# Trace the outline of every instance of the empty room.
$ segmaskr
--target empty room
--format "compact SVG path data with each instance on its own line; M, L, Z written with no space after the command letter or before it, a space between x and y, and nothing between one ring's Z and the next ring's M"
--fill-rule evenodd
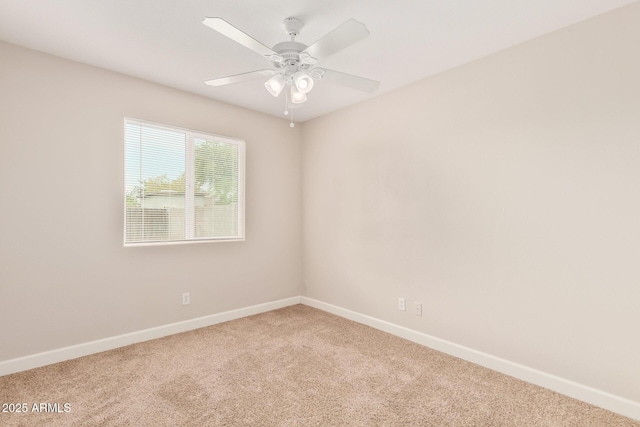
M0 0L0 426L640 426L640 7L638 0L325 1L117 0Z

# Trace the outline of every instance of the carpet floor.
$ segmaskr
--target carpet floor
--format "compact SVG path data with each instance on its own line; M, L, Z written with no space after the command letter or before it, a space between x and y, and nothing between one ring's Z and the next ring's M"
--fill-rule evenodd
M290 307L6 376L0 377L0 403L19 405L25 412L0 412L0 426L378 426L617 426L640 427L639 422L342 318L304 305Z

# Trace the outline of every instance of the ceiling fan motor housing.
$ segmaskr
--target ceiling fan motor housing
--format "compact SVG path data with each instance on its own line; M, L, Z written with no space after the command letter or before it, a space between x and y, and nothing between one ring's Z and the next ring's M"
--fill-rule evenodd
M287 35L291 36L291 40L278 43L273 47L273 51L277 53L282 59L281 61L277 60L272 61L276 68L284 68L284 73L288 76L299 70L306 70L311 66L301 62L300 57L300 53L304 51L308 46L302 43L294 41L294 38L299 35L301 29L303 28L304 24L300 19L293 17L289 17L283 20L283 27Z
M283 60L282 62L274 61L274 65L278 67L300 63L300 58L299 54L307 48L307 45L299 42L293 41L287 41L276 44L273 49L277 54L281 56ZM307 64L299 64L303 66Z

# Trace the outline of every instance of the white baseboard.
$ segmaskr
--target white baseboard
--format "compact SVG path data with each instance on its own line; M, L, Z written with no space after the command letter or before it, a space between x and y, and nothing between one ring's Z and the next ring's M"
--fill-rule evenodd
M414 330L307 297L301 297L301 303L345 318L374 328L471 362L562 394L600 407L636 420L640 420L640 403L627 399L587 386L503 359Z
M0 376L35 368L125 346L132 344L192 330L285 307L301 303L357 322L494 370L600 407L636 420L640 420L640 403L534 369L398 325L307 297L298 296L175 323L40 353L0 362Z
M297 296L289 298L238 309L161 326L103 339L62 348L27 356L8 360L0 362L0 376L6 375L72 359L133 344L204 327L289 306L301 303L301 297Z

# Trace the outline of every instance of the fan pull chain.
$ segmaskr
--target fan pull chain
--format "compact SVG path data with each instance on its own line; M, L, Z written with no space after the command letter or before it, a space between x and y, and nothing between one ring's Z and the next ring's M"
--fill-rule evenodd
M291 113L290 116L291 119L290 126L292 129L295 125L293 119L293 110L290 112L289 111L289 91L287 90L285 90L285 109L284 114L285 116L289 115L289 113Z
M285 90L285 109L284 114L286 117L289 113L288 108L289 103L288 98L289 95L287 90Z

